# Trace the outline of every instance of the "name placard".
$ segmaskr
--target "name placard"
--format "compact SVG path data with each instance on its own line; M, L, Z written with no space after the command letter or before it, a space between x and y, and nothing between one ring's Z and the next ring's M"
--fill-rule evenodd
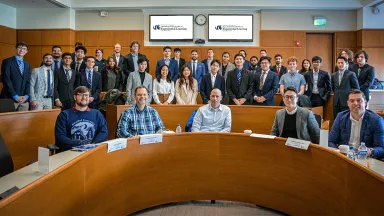
M127 144L127 139L122 138L118 138L118 139L111 140L107 142L108 147L107 148L107 153L109 153L126 148Z
M299 140L301 139L288 138L285 145L288 146L295 148L306 150L308 149L310 142L311 141Z
M163 139L163 135L161 134L149 134L147 135L140 135L140 145L149 144L157 143L161 143Z
M48 148L38 147L38 171L45 174L49 172L49 150Z

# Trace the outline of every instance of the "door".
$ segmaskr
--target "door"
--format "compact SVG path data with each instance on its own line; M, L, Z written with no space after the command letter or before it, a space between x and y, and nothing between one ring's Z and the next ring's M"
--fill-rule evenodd
M330 73L330 75L331 75L334 69L334 65L332 52L333 48L333 34L331 33L307 33L306 36L306 42L307 46L306 51L306 58L310 60L311 62L312 57L316 56L320 56L323 60L322 64L321 69ZM297 67L301 68L301 64Z

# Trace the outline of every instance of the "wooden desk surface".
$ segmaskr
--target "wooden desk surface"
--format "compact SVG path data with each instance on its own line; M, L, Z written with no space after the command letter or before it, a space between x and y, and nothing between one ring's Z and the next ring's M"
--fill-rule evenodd
M139 138L128 139L127 148L107 154L107 146L103 145L80 156L22 189L4 200L0 201L0 215L126 215L150 207L168 203L189 200L228 200L252 203L281 211L291 215L382 215L382 200L378 198L365 199L371 190L376 194L384 194L384 177L368 169L340 154L314 144L306 151L285 146L285 139L277 138L273 140L250 137L244 134L202 133L184 133L164 135L163 143L147 145L139 145Z

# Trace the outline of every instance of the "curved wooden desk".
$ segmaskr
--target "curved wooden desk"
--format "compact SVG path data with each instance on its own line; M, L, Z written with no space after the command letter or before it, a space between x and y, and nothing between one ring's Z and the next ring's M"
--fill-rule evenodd
M273 140L268 139L252 138L243 134L195 133L179 134L168 134L164 136L163 143L139 146L139 138L129 139L126 149L107 154L107 146L103 145L86 153L29 185L0 202L0 215L126 215L146 208L168 203L189 200L231 200L252 203L281 211L293 215L380 215L382 211L382 200L374 194L384 194L384 178L342 155L314 144L306 151L284 146L285 139L277 138Z

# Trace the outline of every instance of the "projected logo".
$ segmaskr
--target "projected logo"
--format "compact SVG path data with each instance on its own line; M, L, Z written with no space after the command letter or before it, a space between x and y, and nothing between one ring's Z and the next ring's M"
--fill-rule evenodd
M162 25L154 25L152 28L154 29L152 30L168 31L186 31L188 30L187 27L186 27L182 25L166 24Z
M215 30L222 31L230 32L233 31L246 31L249 29L243 26L237 25L217 25L216 27L215 25Z

